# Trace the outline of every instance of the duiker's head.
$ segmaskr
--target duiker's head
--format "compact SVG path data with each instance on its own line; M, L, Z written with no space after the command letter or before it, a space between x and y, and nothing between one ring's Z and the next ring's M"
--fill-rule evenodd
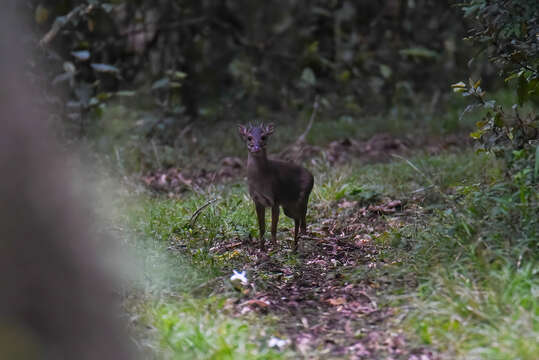
M266 143L269 137L273 132L274 128L273 124L266 125L262 124L258 125L250 125L246 126L240 125L238 126L238 130L241 136L246 143L250 153L255 154L261 153L266 147Z

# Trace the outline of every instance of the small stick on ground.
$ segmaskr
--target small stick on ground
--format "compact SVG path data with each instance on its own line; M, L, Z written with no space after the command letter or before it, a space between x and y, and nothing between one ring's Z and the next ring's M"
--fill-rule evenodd
M193 214L190 220L190 224L191 228L195 224L198 217L203 210L210 205L216 201L218 200L216 199L212 199L196 210Z

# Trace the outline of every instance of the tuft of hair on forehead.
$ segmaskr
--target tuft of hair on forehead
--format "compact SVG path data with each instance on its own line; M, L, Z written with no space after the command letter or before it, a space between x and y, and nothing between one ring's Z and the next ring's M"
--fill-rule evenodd
M238 130L240 134L244 137L245 137L249 134L259 133L262 135L268 136L272 134L274 130L274 124L272 123L266 125L263 123L254 124L250 122L248 124L244 125L238 125Z

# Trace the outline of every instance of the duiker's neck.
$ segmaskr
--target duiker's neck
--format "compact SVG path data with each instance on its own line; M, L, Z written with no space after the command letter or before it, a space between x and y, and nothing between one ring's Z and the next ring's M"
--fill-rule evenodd
M258 152L253 154L254 153L249 152L248 155L247 166L250 167L258 168L260 169L267 168L269 164L266 152L266 149L263 149Z

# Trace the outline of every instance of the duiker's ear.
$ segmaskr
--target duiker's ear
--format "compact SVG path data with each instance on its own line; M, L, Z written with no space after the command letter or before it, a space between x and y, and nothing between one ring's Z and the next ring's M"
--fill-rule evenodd
M274 125L275 124L271 123L269 124L264 127L264 131L265 135L271 135L273 133L274 129Z
M246 127L242 125L238 125L238 131L242 138L245 139L247 136L247 131Z

